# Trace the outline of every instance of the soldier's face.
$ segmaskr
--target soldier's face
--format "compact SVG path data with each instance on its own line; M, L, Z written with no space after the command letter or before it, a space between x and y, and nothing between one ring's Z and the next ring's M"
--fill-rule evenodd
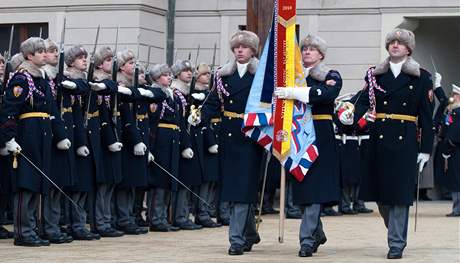
M302 52L302 60L305 68L306 67L311 67L317 64L323 59L323 55L321 54L317 48L309 46L305 47L303 47Z
M166 87L170 85L172 78L170 74L164 74L166 75L162 75L155 81L161 86Z
M389 44L388 51L391 58L403 58L409 55L409 50L406 45L403 44L397 40L394 40Z
M101 65L100 68L101 69L105 72L107 73L111 73L112 69L112 57L109 57L105 59Z
M248 63L250 59L254 56L254 51L249 47L240 44L240 45L234 48L233 47L233 52L236 59L238 63L243 64Z
M192 74L193 76L191 69L187 69L183 71L179 74L178 79L179 79L184 82L187 83L191 82L192 78Z
M135 63L133 59L132 59L128 61L122 66L120 68L121 71L128 75L133 75L134 73L134 71Z
M53 48L52 50L48 50L46 53L46 63L52 66L56 66L58 63L58 56L59 54L57 50Z
M211 76L209 72L208 72L204 74L202 74L197 78L197 82L205 85L209 83L210 81L210 76Z
M32 63L37 66L40 67L44 66L46 63L46 54L45 50L38 50L40 51L36 51L33 55L31 54L27 55L27 59Z
M81 71L85 71L87 68L87 57L85 56L81 56L77 58L76 58L74 62L72 63L72 67L74 67L79 70Z

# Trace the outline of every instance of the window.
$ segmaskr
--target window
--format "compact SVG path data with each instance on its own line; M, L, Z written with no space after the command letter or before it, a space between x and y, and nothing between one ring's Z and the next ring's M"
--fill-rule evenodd
M48 38L48 23L33 23L29 24L14 24L14 31L12 43L12 55L13 55L19 52L20 44L28 38L33 36L38 37L40 36L40 30L41 32L41 37L44 39ZM9 45L10 36L11 28L12 24L0 24L0 51L3 55L5 51L8 51Z

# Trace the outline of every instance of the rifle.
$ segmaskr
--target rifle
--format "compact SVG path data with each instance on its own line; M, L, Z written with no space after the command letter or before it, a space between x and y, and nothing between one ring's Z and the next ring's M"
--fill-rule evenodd
M97 46L99 36L100 28L100 24L97 29L96 37L94 46L93 51L91 55L90 62L90 64L87 76L87 81L88 83L92 81L93 81L94 65L94 58ZM87 127L89 116L89 110L91 102L91 100L92 90L90 89L87 99L86 103L87 103L86 107L87 107L85 114L85 127Z
M139 85L139 66L140 68L139 61L139 41L140 35L138 35L138 46L136 59L135 66L133 81L133 87L136 92L138 91ZM133 112L135 120L136 120L136 127L138 127L138 119L136 118L137 112L137 104L138 103L134 102Z
M211 74L210 81L209 85L211 89L214 84L215 70L215 63L216 55L217 43L214 44L214 45L212 61L211 68Z
M14 33L14 23L11 27L10 34L9 45L7 53L6 51L4 56L5 62L5 67L4 69L2 90L0 92L0 104L1 104L3 100L4 90L6 90L6 87L8 83L10 73L13 72L11 61L12 44Z
M190 102L192 101L191 96L191 94L195 91L196 79L196 70L199 54L200 49L200 45L198 45L197 52L195 60L194 69L192 69L192 72L193 76L190 85L190 92L188 97L188 101Z
M147 62L145 72L146 70L145 75L145 80L147 81L148 85L151 85L153 82L150 77L149 70L150 60L151 50L151 46L148 46L148 51Z
M40 27L39 34L39 38L42 38L43 29L44 28Z
M117 123L118 119L118 92L117 92L113 95L113 99L111 101L112 116L112 120L114 128L114 132L117 142L119 142L118 132L117 131L118 127ZM119 27L117 27L116 33L116 37L115 48L113 53L112 62L112 81L114 81L117 85L117 76L118 70L117 55L118 39Z
M56 79L57 99L56 97L58 108L59 106L59 111L62 109L63 105L62 106L63 100L62 96L63 96L62 92L63 88L61 84L64 80L64 63L65 65L64 56L65 58L64 50L65 34L66 22L66 18L64 18L63 28L61 34L61 39L59 53L60 51L59 60L58 73L56 77ZM62 118L62 112L61 114L61 120Z

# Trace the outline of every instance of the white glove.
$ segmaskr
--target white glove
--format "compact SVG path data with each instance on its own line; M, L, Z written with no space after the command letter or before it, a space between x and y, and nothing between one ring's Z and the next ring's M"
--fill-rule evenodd
M8 151L10 152L19 153L22 149L19 144L15 141L15 138L12 138L11 140L5 143L5 145Z
M441 87L442 75L437 72L435 74L435 88Z
M117 152L121 150L123 145L121 144L123 143L117 142L114 143L108 146L109 151L113 152Z
M349 110L344 110L339 116L339 120L342 124L347 125L352 125L354 121L354 114L352 110L348 109Z
M187 119L187 121L190 125L195 126L196 126L201 123L201 118L197 116L195 119L191 116L193 115L189 115Z
M213 145L208 148L208 152L213 154L217 154L218 152L218 145L216 144L214 145Z
M129 88L122 86L118 86L118 90L117 88L118 93L119 93L130 96L131 94L132 96L132 92Z
M147 149L146 145L143 143L141 142L139 143L134 146L134 151L133 149L134 155L138 156L142 156L145 155L145 152Z
M444 159L448 159L452 156L450 155L448 155L442 154L442 156Z
M193 158L194 154L193 150L191 148L187 148L183 150L181 154L183 158L188 159L189 159Z
M56 146L59 150L67 150L71 147L71 143L69 139L65 138L67 139L64 139L58 142Z
M205 94L203 93L192 93L191 95L195 100L202 101L205 99Z
M425 164L427 163L430 157L430 155L426 153L419 153L417 157L417 162L419 165L419 172L422 172Z
M7 147L3 147L5 148L1 148L0 151L0 156L8 156L9 155L9 151L8 151Z
M139 93L140 91L141 96L143 96L149 98L153 98L154 96L153 92L149 90L142 88L138 88Z
M77 151L77 155L82 157L86 157L90 154L89 150L87 146L82 146L78 148Z
M149 163L154 161L154 157L152 153L150 152L149 151L148 157L148 161Z
M303 88L283 87L276 87L274 94L277 97L281 99L293 99L298 100L304 103L309 103L309 97L310 87Z
M76 83L68 80L64 80L66 81L61 82L61 84L64 88L71 89L71 90L76 89L77 86Z
M105 90L107 88L105 84L103 83L97 83L89 82L89 86L90 85L92 90L97 92L98 91Z

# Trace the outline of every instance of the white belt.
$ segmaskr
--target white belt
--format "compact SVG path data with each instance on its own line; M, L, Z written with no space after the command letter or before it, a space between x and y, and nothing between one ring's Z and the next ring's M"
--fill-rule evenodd
M358 144L361 145L361 141L363 140L367 140L371 137L368 135L354 136L350 136L343 134L345 135L339 136L341 135L335 135L335 138L342 141L343 144L346 144L346 141L349 140L358 141Z

